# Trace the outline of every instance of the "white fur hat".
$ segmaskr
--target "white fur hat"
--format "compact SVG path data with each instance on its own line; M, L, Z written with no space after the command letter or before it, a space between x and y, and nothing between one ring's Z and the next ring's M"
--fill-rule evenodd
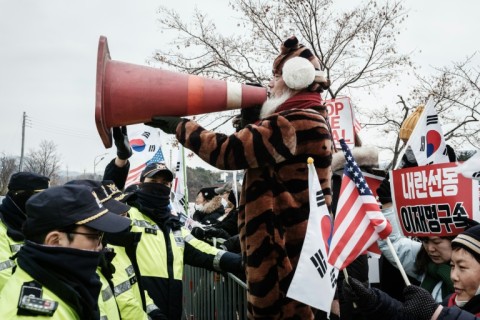
M312 63L308 60L302 57L293 57L285 62L282 71L282 76L285 83L290 89L297 90L301 90L307 88L315 79L316 74L315 69Z

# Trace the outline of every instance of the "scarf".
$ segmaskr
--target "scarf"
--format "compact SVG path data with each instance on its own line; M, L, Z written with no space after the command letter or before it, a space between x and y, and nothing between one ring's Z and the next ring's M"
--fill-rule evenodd
M451 267L446 264L436 264L430 261L427 266L425 276L420 286L425 289L431 293L438 282L442 281L442 288L441 286L442 294L443 299L450 294L454 292L453 284L450 275Z
M17 256L17 265L48 289L61 298L64 302L75 310L81 319L98 319L100 315L98 304L98 299L101 288L101 283L96 272L101 252L82 250L64 247L56 247L37 244L27 240Z
M466 303L465 305L461 306L461 307L457 305L456 300L457 294L453 293L448 300L448 302L447 306L449 307L456 306L463 310L464 310L476 315L478 318L480 315L480 295L475 296L467 302Z
M3 200L0 206L0 217L2 221L3 221L7 228L7 235L14 240L19 242L24 240L23 234L21 230L23 224L26 219L26 215L21 210L15 203L8 194Z
M322 100L320 94L314 92L302 91L288 99L274 111L276 113L287 110L294 109L306 109L311 108L318 107L322 105Z
M135 191L137 198L133 205L143 213L153 220L160 228L168 226L172 228L179 228L181 225L179 218L171 214L170 201L170 188L160 183L142 183L139 189Z

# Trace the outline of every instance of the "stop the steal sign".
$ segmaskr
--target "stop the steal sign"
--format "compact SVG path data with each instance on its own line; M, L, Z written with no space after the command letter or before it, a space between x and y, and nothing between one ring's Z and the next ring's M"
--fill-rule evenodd
M327 108L328 118L332 132L333 137L337 148L341 149L339 141L340 139L344 139L349 148L354 148L354 121L353 110L350 99L347 97L342 97L334 99L324 101Z

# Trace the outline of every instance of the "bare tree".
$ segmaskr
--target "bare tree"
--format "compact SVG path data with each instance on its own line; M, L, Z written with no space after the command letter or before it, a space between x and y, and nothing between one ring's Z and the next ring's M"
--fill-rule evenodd
M237 35L223 35L204 13L196 10L191 23L184 22L176 12L165 7L159 9L161 27L178 32L178 36L174 41L174 50L158 50L152 60L182 72L241 82L252 82L265 83L271 76L271 63L279 50L279 44L290 35L295 34L300 41L311 48L320 59L322 67L327 73L332 82L328 95L334 98L347 88L371 89L394 79L396 74L394 70L411 65L408 55L397 53L396 37L400 32L400 26L407 16L406 12L400 1L388 1L379 6L380 1L372 0L355 8L349 8L342 12L336 12L332 0L234 0L229 3L233 10L239 14Z
M417 76L419 84L412 94L412 100L422 101L427 95L432 95L438 103L436 109L441 118L445 139L455 146L462 148L472 147L480 150L480 55L477 51L460 62L455 62L450 66L435 69L436 73L428 77Z
M417 82L412 91L405 100L401 95L396 108L387 108L371 110L362 110L363 119L369 119L363 126L374 129L383 137L376 144L379 148L390 151L393 155L393 160L387 167L391 167L397 161L397 157L404 147L398 136L399 131L402 123L414 108L427 102L428 98L432 96L435 102L435 108L438 114L446 141L457 150L457 156L461 154L460 150L480 149L480 127L478 122L480 118L480 69L478 61L480 57L478 53L474 53L460 62L455 62L446 67L434 68L434 73L428 76L420 75L417 71L415 75ZM466 155L471 154L466 151Z
M58 177L58 173L60 168L60 156L57 152L57 146L53 143L55 142L43 140L40 144L38 149L34 150L30 150L25 160L25 165L24 170L36 173L50 178L52 186L56 184L55 182Z
M18 167L17 161L16 157L8 156L4 153L0 156L0 195L5 195L7 191L9 180L12 174L16 171Z

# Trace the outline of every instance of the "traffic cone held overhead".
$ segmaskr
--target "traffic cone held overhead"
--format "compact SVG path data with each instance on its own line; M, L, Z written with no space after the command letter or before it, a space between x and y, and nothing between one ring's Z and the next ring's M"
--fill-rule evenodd
M95 121L100 136L106 148L110 148L112 144L111 128L121 126L149 122L153 116L185 116L252 107L263 103L267 98L266 88L219 80L164 70L117 61L111 59L106 36L100 36L97 59Z

